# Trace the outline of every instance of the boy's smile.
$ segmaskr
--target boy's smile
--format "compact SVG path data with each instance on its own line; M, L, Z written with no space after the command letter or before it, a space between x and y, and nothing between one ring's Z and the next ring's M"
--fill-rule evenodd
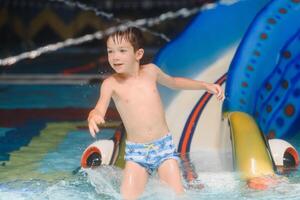
M123 64L121 63L115 63L113 64L113 68L118 74L119 72L122 68Z

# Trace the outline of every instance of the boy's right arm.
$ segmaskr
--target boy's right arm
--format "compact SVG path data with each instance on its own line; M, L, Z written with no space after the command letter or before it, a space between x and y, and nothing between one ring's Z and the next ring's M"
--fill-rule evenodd
M90 134L93 136L91 137L95 137L97 132L99 132L99 129L97 125L105 123L104 117L108 107L112 94L112 86L110 78L107 78L109 79L104 80L101 86L100 93L100 97L94 109L90 111L88 118L88 123Z

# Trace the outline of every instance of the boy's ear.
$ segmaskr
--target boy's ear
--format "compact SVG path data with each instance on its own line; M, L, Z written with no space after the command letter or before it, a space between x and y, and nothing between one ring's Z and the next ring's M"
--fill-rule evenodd
M144 54L144 49L141 48L136 51L136 56L137 60L141 60Z

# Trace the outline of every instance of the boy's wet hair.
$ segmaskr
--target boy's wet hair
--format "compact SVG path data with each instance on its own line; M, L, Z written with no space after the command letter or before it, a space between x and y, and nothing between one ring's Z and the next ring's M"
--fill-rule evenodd
M143 35L141 31L141 30L136 27L128 27L125 29L119 30L114 32L107 36L107 40L106 41L110 38L112 38L113 42L116 43L120 43L123 39L126 41L130 42L134 49L134 51L136 51L141 48L143 48L144 38L143 40Z

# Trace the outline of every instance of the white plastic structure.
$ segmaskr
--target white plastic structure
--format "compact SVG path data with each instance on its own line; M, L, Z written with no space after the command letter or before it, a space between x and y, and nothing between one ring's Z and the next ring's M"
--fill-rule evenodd
M114 144L113 140L98 140L87 147L83 153L81 160L81 165L83 168L87 168L102 165L109 165L113 155L114 148Z
M276 166L279 167L289 168L293 167L297 167L299 164L299 155L297 151L291 144L284 140L280 139L271 139L267 142L269 142L270 149Z

